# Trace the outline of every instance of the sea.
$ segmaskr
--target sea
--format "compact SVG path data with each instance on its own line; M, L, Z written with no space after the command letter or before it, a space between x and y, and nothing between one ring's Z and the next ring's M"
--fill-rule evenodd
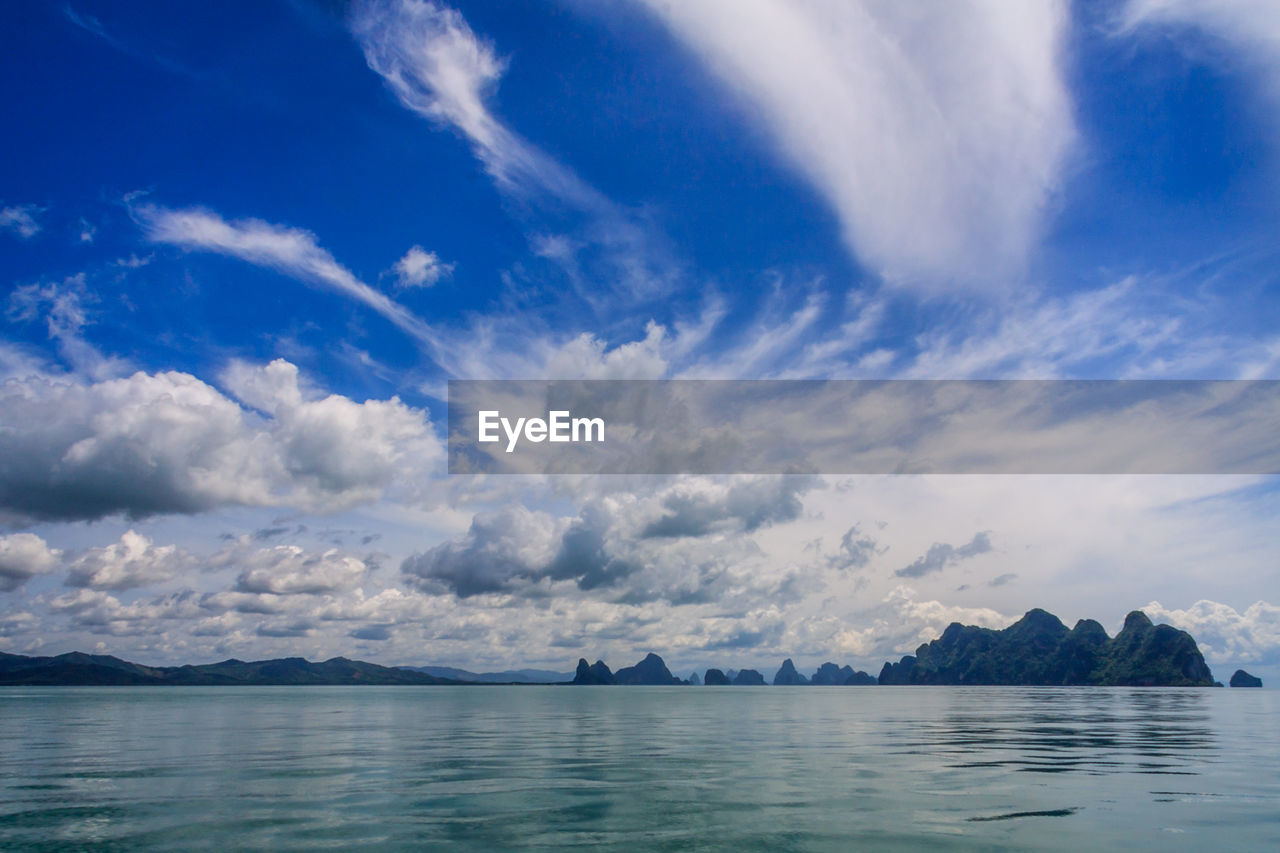
M1271 690L1140 688L427 686L423 687L0 688L0 850L217 850L727 850L1280 850L1280 692Z

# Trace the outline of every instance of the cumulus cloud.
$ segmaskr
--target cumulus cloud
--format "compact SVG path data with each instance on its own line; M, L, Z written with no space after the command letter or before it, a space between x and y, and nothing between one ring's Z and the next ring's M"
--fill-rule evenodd
M67 585L103 590L121 591L167 581L184 569L193 565L193 557L173 545L156 546L150 538L129 529L118 542L107 546L91 548L68 564Z
M895 575L901 577L918 578L941 571L948 566L966 559L990 552L992 548L988 532L977 532L969 543L959 546L943 543L934 543L925 554L910 564L896 571Z
M11 231L23 239L29 239L41 231L41 226L35 217L44 210L34 205L15 205L0 208L0 230L7 230Z
M662 516L646 525L640 535L647 537L704 536L719 530L740 529L749 532L766 525L791 521L799 517L802 510L801 496L816 485L817 478L805 476L782 476L784 477L739 480L726 485L693 480L677 484L661 498Z
M239 402L189 374L164 371L90 383L62 376L30 375L0 385L0 510L18 518L66 520L95 519L115 514L139 517L163 513L195 513L226 505L334 507L375 499L395 483L416 489L411 473L427 470L441 459L441 450L425 413L394 399L359 403L334 395L312 399L304 395L294 365L278 360L261 368L237 363L228 370L228 385L241 396Z
M359 402L334 394L307 400L296 365L279 359L263 366L234 361L223 374L222 381L239 400L269 414L281 455L280 461L292 482L303 484L308 492L341 496L356 500L371 500L401 472L422 472L441 460L441 449L424 412L406 405L397 398Z
M249 644L256 638L287 638L310 635L321 623L358 621L371 624L409 621L422 616L422 597L412 598L392 589L366 599L360 585L369 578L370 562L338 549L309 550L296 546L256 547L253 535L240 536L210 556L195 556L173 545L161 546L131 530L115 544L91 549L69 563L68 585L79 588L63 594L38 596L34 601L63 622L62 630L120 637L165 637L183 644L203 638ZM113 593L172 580L191 581L199 576L223 579L232 571L231 584L215 591L201 591L189 585L125 602Z
M282 545L255 551L242 556L222 557L220 563L232 559L243 568L236 581L235 589L241 592L286 595L302 594L313 595L352 588L364 578L368 570L366 562L335 548L318 553L309 553L297 545Z
M392 270L395 274L398 286L402 288L412 288L431 287L442 278L452 274L455 265L442 263L437 253L424 250L421 246L415 245L393 266Z
M406 559L401 568L407 580L432 590L453 592L461 598L508 589L515 580L530 577L544 570L555 555L556 540L565 527L546 513L535 513L519 505L490 513L480 513L474 516L466 534Z
M674 604L697 604L724 599L747 588L785 595L790 578L784 573L758 571L758 554L749 533L797 518L802 510L801 495L818 482L811 477L759 477L727 483L691 478L670 483L651 494L613 493L584 500L577 517L559 517L518 506L475 515L467 533L404 560L401 569L408 582L431 592L449 592L463 598L488 593L517 593L542 597L549 593L548 583L571 582L578 591L594 591L618 601L636 604L662 600Z
M890 0L827 2L823 0L712 0L697 2L642 1L759 114L786 156L827 199L840 219L847 241L859 258L894 281L995 281L1020 267L1033 244L1075 137L1073 110L1062 71L1065 36L1069 27L1068 3L1056 1L1013 3L978 0L931 5L927 11Z
M30 578L53 571L59 565L62 552L49 546L41 537L28 533L19 533L0 537L0 591L12 591L23 585Z
M315 235L307 231L253 219L227 221L216 213L200 208L175 210L151 205L139 205L132 210L150 240L187 249L219 253L276 270L304 282L325 287L363 304L424 345L434 347L438 341L434 331L423 321L401 305L359 279L319 244Z
M1242 612L1226 604L1207 600L1200 600L1187 609L1170 609L1155 601L1141 608L1154 622L1165 622L1190 633L1195 637L1202 652L1210 662L1237 664L1254 663L1269 665L1280 663L1280 607L1264 601L1255 602Z

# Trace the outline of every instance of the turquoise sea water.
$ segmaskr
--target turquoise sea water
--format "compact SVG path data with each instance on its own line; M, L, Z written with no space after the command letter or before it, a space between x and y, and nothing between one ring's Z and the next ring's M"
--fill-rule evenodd
M1268 690L1036 688L578 688L544 687L0 688L0 850L465 849L760 850L1118 848L1280 850L1280 693Z

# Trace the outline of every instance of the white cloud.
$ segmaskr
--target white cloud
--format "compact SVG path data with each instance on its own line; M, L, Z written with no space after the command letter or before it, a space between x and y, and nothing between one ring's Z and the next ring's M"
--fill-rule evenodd
M1200 600L1187 609L1169 609L1154 600L1142 609L1154 622L1165 622L1190 633L1195 637L1202 652L1210 662L1237 664L1255 663L1270 665L1280 663L1280 607L1259 600L1241 612L1226 604L1207 600Z
M992 284L1018 272L1035 241L1075 136L1072 107L1062 74L1064 42L1069 24L1067 3L1055 0L1013 3L985 0L918 5L887 0L707 0L698 2L642 1L726 83L754 106L792 164L829 200L857 257L893 281L932 286L957 280Z
M443 277L451 275L454 268L453 264L443 264L435 252L426 251L421 246L415 245L393 266L392 271L396 274L397 283L401 288L431 287Z
M281 545L245 553L236 548L218 556L213 563L242 566L235 586L239 592L282 595L306 594L310 595L352 589L366 576L369 567L363 560L334 548L318 553L311 553L296 545Z
M118 542L102 547L91 548L68 564L67 584L71 586L120 591L168 581L181 571L193 565L193 558L173 545L157 546L147 537L131 529L124 533Z
M258 367L237 363L227 370L226 382L242 401L264 413L260 416L196 377L181 372L145 373L95 383L41 374L12 379L0 387L0 509L17 518L94 519L118 513L134 516L200 512L225 505L285 505L324 509L373 500L395 487L402 498L416 497L444 456L426 414L395 399L357 402L336 395L307 397L293 365L278 361Z
M28 533L18 533L6 536L0 536L0 591L13 591L33 577L50 572L58 566L62 551L50 547L41 537Z
M16 205L0 208L0 230L9 230L15 233L22 239L29 239L39 233L41 226L35 217L44 209L34 205Z
M143 204L133 209L149 240L189 249L214 252L235 257L253 264L271 268L308 283L321 285L367 306L419 342L434 349L437 342L436 334L427 324L404 307L362 281L319 245L314 234L304 230L271 224L257 219L247 219L228 222L214 212L198 208L175 210Z
M305 399L296 366L279 358L264 367L234 361L223 374L222 381L239 400L270 414L280 460L291 481L314 494L342 496L340 502L375 499L387 485L398 479L410 490L427 485L413 480L414 474L424 477L443 460L442 449L424 412L406 405L396 397L359 403L337 394Z

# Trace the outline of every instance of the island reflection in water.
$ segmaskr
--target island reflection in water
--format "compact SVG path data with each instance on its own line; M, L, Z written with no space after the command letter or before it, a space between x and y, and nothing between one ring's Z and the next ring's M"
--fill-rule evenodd
M1123 772L1163 775L1195 775L1218 759L1219 741L1211 727L1207 693L1200 690L1067 688L1061 689L1008 688L1010 702L991 703L989 689L954 691L954 707L939 719L921 718L910 723L895 752L932 755L957 767L1003 767L1021 772L1054 773L1077 772L1096 774Z

